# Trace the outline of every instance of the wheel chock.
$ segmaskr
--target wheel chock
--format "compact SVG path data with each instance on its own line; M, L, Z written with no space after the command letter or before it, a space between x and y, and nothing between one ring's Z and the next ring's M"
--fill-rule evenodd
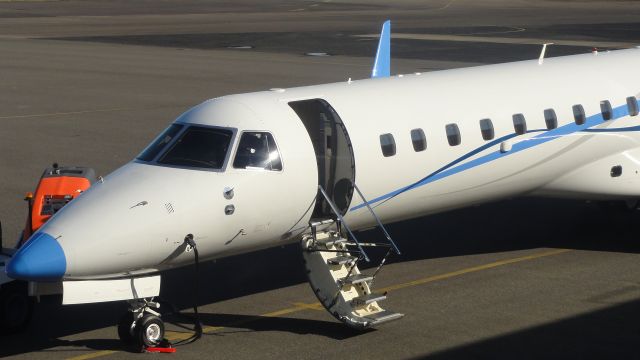
M168 340L165 339L159 343L158 346L154 347L147 347L143 348L143 352L154 353L175 353L177 349L174 347L172 345Z
M149 347L144 349L144 352L153 353L174 353L176 352L176 348L170 347Z

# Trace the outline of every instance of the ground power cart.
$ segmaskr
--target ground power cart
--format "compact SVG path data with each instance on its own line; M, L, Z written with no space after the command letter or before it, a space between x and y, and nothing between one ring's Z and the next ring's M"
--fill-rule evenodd
M54 163L51 167L46 169L39 181L34 193L27 193L25 200L28 209L25 227L18 239L15 247L5 247L2 236L2 227L0 222L0 334L14 333L23 330L28 324L32 315L36 296L43 295L54 295L62 292L60 284L41 284L9 279L5 272L5 266L20 247L24 246L38 229L56 213L67 204L88 189L96 179L95 172L92 168L84 167L62 167Z

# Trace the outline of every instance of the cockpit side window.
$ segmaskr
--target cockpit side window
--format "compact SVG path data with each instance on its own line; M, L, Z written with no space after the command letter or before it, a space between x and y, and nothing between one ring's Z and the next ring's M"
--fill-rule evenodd
M273 136L267 132L244 132L241 137L233 164L233 167L239 169L262 169L276 171L282 170L282 162Z
M182 129L184 126L180 124L172 124L155 139L136 159L148 162L153 161L160 152L164 149L166 145L170 143L174 138Z
M186 167L217 169L221 169L224 163L233 133L231 130L197 126L189 126L180 136L158 161L158 163L162 164Z

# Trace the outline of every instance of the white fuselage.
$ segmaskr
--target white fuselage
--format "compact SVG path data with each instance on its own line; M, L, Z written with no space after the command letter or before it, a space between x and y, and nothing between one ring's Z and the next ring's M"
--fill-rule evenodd
M524 194L592 199L633 198L640 196L640 116L629 116L628 98L640 96L640 75L633 70L640 62L640 48L620 51L545 59L543 65L530 61L227 96L204 102L176 119L176 124L226 129L232 134L220 169L162 165L156 161L133 160L98 183L63 209L38 231L55 239L65 257L64 272L39 270L13 271L14 276L30 280L84 279L130 276L192 263L192 254L185 252L184 235L193 233L202 259L212 259L295 241L307 230L317 196L319 168L310 134L290 103L312 99L322 99L334 109L344 125L352 150L352 158L340 158L339 162L354 160L353 179L384 223ZM272 134L283 169L237 168L235 164L242 135L248 131ZM349 226L355 230L370 227L374 220L357 194L353 194L344 213ZM421 128L427 143L425 151L415 151L410 131ZM384 157L379 136L392 134L396 154ZM451 147L445 129L448 124L458 125L461 143ZM512 115L523 114L528 132L516 135ZM479 121L490 118L494 135L490 140L483 139ZM545 121L545 109L554 109L558 128L549 130ZM575 124L574 104L583 106L586 123ZM606 100L612 105L612 119L604 120L600 103ZM622 166L621 176L611 176L614 166ZM28 246L18 255L28 264ZM229 204L234 206L233 213L225 212Z

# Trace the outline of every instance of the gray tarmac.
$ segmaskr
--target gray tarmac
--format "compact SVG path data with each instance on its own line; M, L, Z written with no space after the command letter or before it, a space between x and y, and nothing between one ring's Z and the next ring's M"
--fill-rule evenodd
M537 58L541 42L556 41L546 54L556 56L640 45L640 3L633 1L506 1L502 0L382 1L269 1L139 0L125 1L74 0L68 1L0 1L0 210L5 246L14 244L26 218L25 192L33 190L43 169L52 163L91 166L104 175L133 158L153 137L180 113L208 98L228 94L368 77L376 44L374 35L385 18L393 20L393 73L410 73ZM514 199L390 225L390 230L404 252L384 268L375 286L390 293L384 307L407 314L403 319L366 332L350 331L318 307L305 280L298 246L287 246L202 264L199 302L206 335L197 342L177 349L182 358L370 358L379 359L436 358L640 358L640 245L636 231L640 215L604 211L592 203L539 199ZM61 307L57 297L47 297L39 304L31 327L23 334L0 337L0 358L139 358L119 343L114 326L126 307L116 303ZM187 314L191 314L193 269L183 268L165 274L162 296ZM179 315L167 315L172 338L189 335ZM360 237L374 240L378 233L365 231ZM308 52L326 52L333 56L305 56Z

